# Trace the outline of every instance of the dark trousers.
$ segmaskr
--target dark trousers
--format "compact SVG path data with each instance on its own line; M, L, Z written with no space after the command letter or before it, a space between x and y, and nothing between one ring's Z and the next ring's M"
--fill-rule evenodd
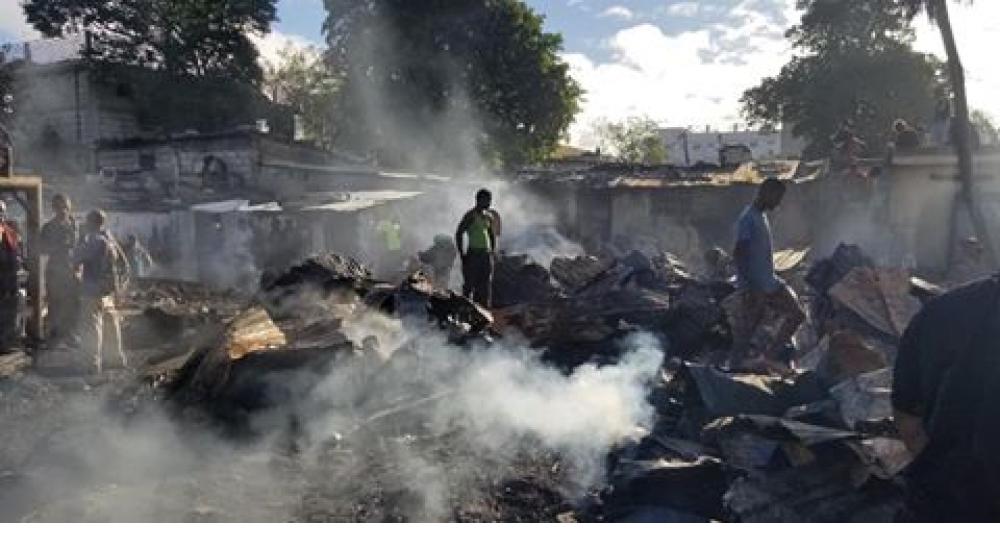
M17 343L20 337L20 333L18 327L18 310L19 300L17 290L11 290L0 291L0 348L5 348L10 347Z
M74 336L78 326L77 322L80 311L78 282L71 272L50 270L46 274L46 284L48 308L48 322L49 340L54 341L66 340Z
M932 443L908 465L902 474L905 481L906 495L906 507L898 520L906 522L997 522L1000 518L996 493L985 480L987 471L976 457L969 452L970 446L956 446L949 450L941 450Z
M470 298L480 305L487 308L491 307L492 295L493 265L492 254L486 251L469 250L462 263L464 282L462 291L464 296Z

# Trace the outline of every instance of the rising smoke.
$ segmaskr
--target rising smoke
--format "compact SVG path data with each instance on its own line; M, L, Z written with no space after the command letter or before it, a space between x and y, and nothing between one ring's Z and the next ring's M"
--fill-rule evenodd
M219 436L214 427L191 412L173 413L148 400L136 414L121 416L119 393L112 397L91 391L69 394L73 399L29 419L0 421L0 436L23 435L33 446L0 447L0 520L100 521L285 520L304 518L303 509L349 510L375 490L367 485L376 471L378 482L395 490L402 514L409 520L448 520L457 501L488 491L490 481L510 474L521 455L545 451L559 457L567 498L578 498L603 480L605 457L615 444L651 426L652 408L646 400L648 386L664 356L654 337L642 333L628 338L618 365L599 367L586 363L567 376L543 364L541 354L510 338L489 347L459 347L449 344L442 332L364 311L344 319L343 330L358 345L371 336L378 339L377 350L358 362L334 361L335 369L313 386L311 394L252 419L255 440L240 444ZM367 116L390 147L406 153L417 169L434 170L436 158L447 154L461 167L453 182L436 193L432 211L400 215L409 239L429 241L437 234L452 234L459 218L473 203L475 189L491 187L512 251L525 252L546 266L556 254L578 254L579 248L554 231L534 236L531 227L557 225L556 214L548 203L488 174L478 149L481 121L458 84L452 84L453 106L417 126L396 124L389 95L375 84L360 93ZM362 60L375 54L374 46L356 50ZM370 36L371 40L391 44L391 36ZM35 430L14 431L16 424L30 424Z
M563 493L571 501L603 481L605 458L615 444L650 427L653 409L646 400L648 386L664 356L654 338L643 333L627 338L619 365L600 367L584 365L567 375L545 366L537 353L515 342L501 342L489 348L453 346L436 330L364 311L345 324L344 331L356 341L377 336L382 355L349 363L342 361L305 397L258 416L251 422L257 437L250 443L224 439L190 413L169 415L160 403L148 403L128 418L108 405L120 406L120 398L78 394L73 401L37 416L45 420L21 421L40 430L30 433L31 446L0 447L0 463L11 479L0 479L0 520L98 521L287 520L302 518L304 507L336 509L365 501L372 481L398 491L395 506L407 520L450 520L455 504L489 492L489 477L510 477L521 454L554 453L563 467ZM328 496L329 504L309 504L318 491ZM13 431L9 420L0 426L6 436L23 435ZM290 438L288 419L301 421Z

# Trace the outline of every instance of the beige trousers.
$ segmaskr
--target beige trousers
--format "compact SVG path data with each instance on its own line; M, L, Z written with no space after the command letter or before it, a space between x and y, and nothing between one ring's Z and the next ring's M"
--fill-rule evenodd
M127 364L122 346L119 318L115 308L113 298L109 296L101 297L85 296L81 298L80 331L81 349L88 364L92 364L98 374L104 367L125 367ZM107 359L108 365L102 364Z

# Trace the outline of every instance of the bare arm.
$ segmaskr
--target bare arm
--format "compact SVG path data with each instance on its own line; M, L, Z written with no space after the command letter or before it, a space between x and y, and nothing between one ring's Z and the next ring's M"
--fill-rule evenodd
M928 437L924 428L922 417L902 411L897 408L894 411L894 421L900 436L907 449L915 456L921 452L928 443Z
M491 223L491 227L489 231L490 237L491 248L494 253L498 253L498 241L502 231L502 225L500 216L496 211L491 211L492 220Z
M462 218L457 228L455 235L455 243L458 250L459 256L464 257L465 253L463 246L463 235L467 228L471 218L471 212L467 212Z

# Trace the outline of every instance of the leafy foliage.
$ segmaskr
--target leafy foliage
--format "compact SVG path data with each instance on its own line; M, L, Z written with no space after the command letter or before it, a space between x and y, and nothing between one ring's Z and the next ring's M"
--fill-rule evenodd
M23 6L28 22L45 35L53 38L85 30L90 37L89 47L84 53L88 59L107 63L155 68L177 76L185 75L225 77L248 82L259 81L262 74L257 62L258 51L250 38L251 33L267 33L276 17L276 0L25 0Z
M825 156L831 148L830 136L845 122L853 124L855 132L866 142L869 152L879 153L890 139L892 121L900 117L918 125L930 117L937 97L942 95L946 84L941 64L934 57L914 52L911 46L913 34L904 10L898 3L881 0L855 0L847 10L839 0L799 0L798 7L805 10L801 23L787 32L797 53L781 70L777 76L765 78L759 85L746 91L741 99L744 116L753 123L772 126L781 123L791 123L795 134L807 138L806 156Z
M630 164L656 165L665 162L667 155L666 147L658 131L658 123L647 117L630 117L624 121L618 122L601 121L595 129L603 148L609 148L623 163Z
M994 118L983 110L972 110L970 117L970 121L973 127L980 131L989 137L990 140L995 141L1000 138L1000 131Z
M561 36L543 31L543 18L519 0L324 0L329 14L325 25L331 65L344 72L346 83L339 111L343 114L341 140L378 149L395 162L412 164L422 159L427 167L462 167L483 159L488 166L507 166L544 159L557 145L577 112L581 89L568 74L568 65L560 60Z
M300 48L290 43L279 52L279 62L266 63L264 69L264 91L274 102L286 105L300 118L303 124L305 138L325 147L331 147L336 133L331 113L341 86L341 79L328 68L319 51L314 48Z

